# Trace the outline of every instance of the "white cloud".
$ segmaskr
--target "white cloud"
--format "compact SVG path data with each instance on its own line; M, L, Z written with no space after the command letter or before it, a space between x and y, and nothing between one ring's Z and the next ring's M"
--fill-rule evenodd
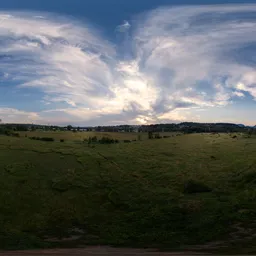
M245 45L251 43L256 43L256 24L255 19L251 22L242 21L246 17L233 16L233 20L227 16L235 13L239 13L244 15L248 12L256 11L256 5L225 5L220 6L210 6L167 8L160 8L149 13L141 21L135 33L135 47L137 47L137 60L141 65L143 72L152 77L156 85L162 84L164 88L164 93L179 93L187 102L190 97L192 102L202 105L206 104L200 99L201 103L195 102L195 94L191 98L188 94L187 88L192 87L194 91L201 91L203 86L199 87L199 82L207 82L206 89L211 89L211 95L205 99L207 105L224 105L228 103L232 93L231 87L235 87L235 85L246 74L251 74L247 80L247 85L256 81L255 76L255 68L250 67L236 62L232 57L233 51L241 49ZM234 82L231 86L226 85L223 78L228 78L229 82ZM246 90L254 96L254 91L247 87ZM199 93L196 98L200 98ZM217 82L218 87L214 86ZM222 18L222 22L218 21Z
M240 98L245 97L244 93L243 93L239 91L234 91L233 94L235 96L240 97L242 97Z
M12 108L1 108L0 106L0 119L1 119L3 123L29 123L38 122L36 121L40 118L39 117L38 113L33 112L29 112L16 109Z
M120 25L116 27L116 31L119 32L123 33L128 31L131 27L130 23L128 21L124 20L123 24Z
M246 87L243 83L239 82L240 83L237 83L235 87L236 89L246 91Z
M115 29L120 32L125 32L131 29L131 38L127 39L130 46L125 50L132 49L134 58L120 60L119 56L118 47L104 39L90 24L86 24L53 14L26 12L21 13L13 12L0 12L0 36L1 40L0 55L2 59L0 66L0 71L5 79L17 84L19 91L35 89L43 93L42 100L49 110L36 113L42 120L58 122L72 122L88 123L101 119L102 123L119 122L131 122L144 123L170 120L183 121L189 119L198 119L198 116L190 116L188 110L194 108L213 108L222 107L232 103L231 99L235 96L240 97L246 92L256 99L256 79L255 66L248 65L242 57L235 58L237 52L242 53L244 47L250 44L256 44L256 19L247 19L247 12L256 12L256 5L238 5L170 7L160 8L139 16L132 26L126 21Z

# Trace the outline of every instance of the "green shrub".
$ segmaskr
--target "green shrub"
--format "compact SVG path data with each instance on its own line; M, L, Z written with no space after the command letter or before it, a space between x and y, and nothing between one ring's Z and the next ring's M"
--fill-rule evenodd
M60 139L60 142L64 142L65 140L64 139Z
M93 137L88 138L90 139L91 138L91 142L97 142L98 141L97 136L93 136Z
M40 138L41 141L46 141L50 142L54 141L54 138L46 137Z
M28 137L32 140L39 140L43 141L52 142L54 141L54 138L46 137L41 137L43 138L32 136L34 137Z
M110 138L108 137L103 137L97 141L102 144L110 144L119 143L119 140Z
M4 133L6 136L11 136L12 132L13 131L7 130L5 130Z
M148 132L148 139L153 139L153 132Z
M211 188L201 182L192 180L187 180L189 181L185 182L184 186L184 190L182 191L186 194L201 193L211 192L212 190Z
M11 136L16 137L20 137L20 134L18 133L13 133L15 132L11 133Z
M253 170L242 174L237 180L243 184L247 185L250 184L256 184L256 171L253 171Z
M104 144L111 144L115 143L115 140L108 137L102 137L99 141L99 143Z
M7 250L26 249L32 249L46 247L47 243L42 242L39 238L30 234L23 232L15 230L4 230L0 231L0 248L3 249Z

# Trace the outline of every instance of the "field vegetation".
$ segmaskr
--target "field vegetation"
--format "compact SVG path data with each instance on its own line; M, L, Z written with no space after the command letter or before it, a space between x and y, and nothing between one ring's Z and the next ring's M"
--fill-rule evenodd
M161 139L148 139L148 134L143 132L138 139L138 133L53 132L19 132L19 136L0 136L0 249L20 249L59 246L82 246L90 244L104 244L116 246L149 247L156 247L169 250L181 250L188 249L238 253L256 253L256 136L247 136L243 134L188 134L168 133L160 134ZM95 136L99 139L108 137L119 142L110 144L98 143L88 145L89 138ZM30 139L31 137L44 138L53 138L53 141ZM121 143L128 139L131 143Z

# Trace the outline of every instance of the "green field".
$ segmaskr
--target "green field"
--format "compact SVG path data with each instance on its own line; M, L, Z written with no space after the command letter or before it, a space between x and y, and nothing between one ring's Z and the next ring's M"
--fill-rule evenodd
M91 147L81 141L85 138L96 134L64 132L23 132L20 138L0 136L0 249L33 248L55 246L80 246L88 244L104 244L117 246L154 247L173 250L194 249L216 249L220 252L256 253L256 209L256 137L247 138L241 134L234 138L228 134L197 134L174 136L169 138L148 140L145 133L141 141L108 145L97 144ZM129 134L113 133L109 134L97 133L98 137L109 135L116 139L137 139L137 134ZM55 137L55 142L35 141L25 137L26 136ZM58 141L65 138L64 144Z

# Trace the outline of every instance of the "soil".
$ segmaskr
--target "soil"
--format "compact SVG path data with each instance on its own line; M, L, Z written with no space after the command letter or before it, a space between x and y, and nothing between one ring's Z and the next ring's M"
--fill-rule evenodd
M138 249L114 248L102 246L91 247L80 249L52 249L42 250L20 251L10 251L0 252L0 256L45 256L100 256L107 256L105 255L114 256L181 256L200 255L199 253L190 253L188 252L184 253L176 252L178 253L165 252L161 252L154 250ZM205 253L201 255L206 255Z

